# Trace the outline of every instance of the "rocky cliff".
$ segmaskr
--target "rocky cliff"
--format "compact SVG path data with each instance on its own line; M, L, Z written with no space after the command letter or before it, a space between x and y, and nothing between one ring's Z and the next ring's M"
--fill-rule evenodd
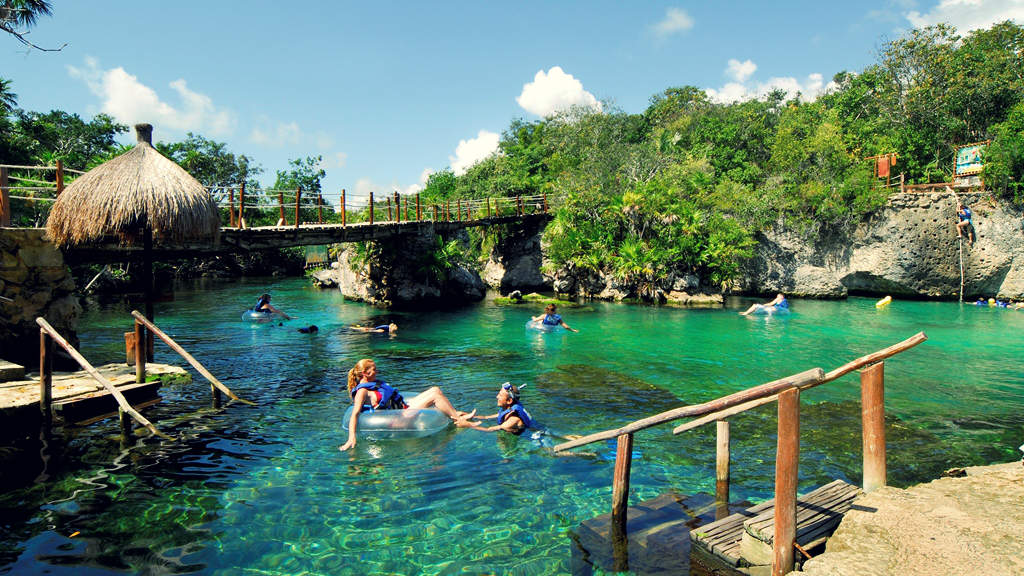
M846 232L808 238L780 229L770 230L760 236L755 256L747 265L736 287L739 291L755 293L783 292L797 296L829 298L844 297L851 293L929 298L957 299L961 289L961 257L963 268L963 293L965 300L977 297L1024 298L1024 220L1020 211L995 201L987 192L936 192L895 194L885 206ZM977 240L973 246L959 240L955 230L957 198L971 206Z

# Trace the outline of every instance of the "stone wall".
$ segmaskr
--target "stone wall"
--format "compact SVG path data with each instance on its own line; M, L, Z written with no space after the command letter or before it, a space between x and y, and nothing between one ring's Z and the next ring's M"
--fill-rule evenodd
M60 251L44 237L45 231L38 229L9 229L0 229L0 295L5 298L0 300L0 358L26 366L30 370L37 370L39 359L39 328L34 320L41 315L66 339L74 346L78 346L76 330L81 308L74 293L75 283Z
M893 195L887 204L846 233L808 238L780 229L770 230L760 236L755 256L747 265L737 287L740 291L758 293L782 292L803 297L844 297L851 292L867 294L952 299L959 297L961 281L961 254L963 261L965 300L977 297L1024 298L1024 220L1020 211L993 200L989 194L980 192L959 193L959 198L971 207L977 239L973 247L959 241L955 229L957 195L943 193L905 193Z

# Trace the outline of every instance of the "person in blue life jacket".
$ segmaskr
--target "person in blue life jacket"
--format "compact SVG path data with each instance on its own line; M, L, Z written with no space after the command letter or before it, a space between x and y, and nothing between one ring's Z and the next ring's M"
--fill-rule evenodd
M394 322L390 323L371 327L367 326L363 326L358 324L350 326L349 328L354 331L368 333L379 333L392 335L396 335L398 330L398 325Z
M522 405L520 399L519 388L509 382L504 382L498 392L496 398L499 409L498 413L492 415L479 417L482 420L497 419L497 425L485 427L478 421L474 422L468 419L461 419L456 421L457 427L470 428L485 432L493 432L503 430L515 435L521 434L529 428L537 428L536 423Z
M532 322L540 322L545 325L552 326L560 326L573 332L579 332L578 330L574 329L567 325L559 314L557 314L557 309L555 304L548 304L545 308L545 313L531 318Z
M774 307L779 309L788 308L788 301L782 293L778 293L774 299L768 302L761 304L757 303L753 304L747 309L739 314L741 315L748 315L760 309Z
M957 213L958 221L956 226L957 230L958 238L967 238L969 246L972 246L976 236L972 222L972 212L965 204L960 203Z
M256 312L263 313L268 315L277 314L287 319L291 319L292 317L280 310L274 307L270 303L271 297L269 293L264 293L258 298L257 303L252 310Z
M361 410L353 410L349 425L349 435L346 443L340 446L338 450L345 451L356 445L356 435L359 413L366 410L395 410L432 408L438 410L456 422L462 419L472 419L477 411L467 412L456 410L452 404L439 387L434 386L406 400L397 390L386 382L377 379L377 368L373 359L362 359L348 372L347 389L354 405L361 406Z

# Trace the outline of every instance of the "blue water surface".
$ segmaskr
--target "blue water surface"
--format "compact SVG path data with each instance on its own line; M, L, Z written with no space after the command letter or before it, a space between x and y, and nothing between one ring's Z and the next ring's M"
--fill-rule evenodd
M554 455L547 447L561 435L601 431L684 404L698 403L818 366L827 370L925 331L929 341L885 363L890 485L903 486L932 478L948 467L1009 461L1024 438L1024 375L1020 358L1024 312L947 303L898 301L876 310L873 300L793 301L791 316L741 317L750 300L731 299L723 309L693 309L598 303L558 310L579 333L529 331L524 325L539 305L501 306L490 300L453 311L391 312L344 300L338 292L313 289L304 279L232 281L178 286L174 301L156 304L157 323L239 395L258 404L212 408L209 387L197 374L192 384L163 387L163 401L145 414L178 442L141 435L125 446L112 419L84 428L29 431L3 448L11 463L3 473L0 574L562 574L570 572L571 530L581 522L610 510L614 441L595 444L570 455ZM347 369L364 356L376 359L382 377L408 395L438 384L458 408L492 414L500 382L527 384L522 398L533 416L550 430L546 441L451 428L429 438L360 442L349 454L337 451L346 438L340 422L348 401L343 389ZM854 374L801 395L801 491L840 477L859 484L861 471L859 381ZM714 426L674 436L669 425L637 434L629 496L634 502L672 490L688 494L714 492ZM771 497L775 454L775 407L768 405L732 419L732 497L754 501ZM123 333L132 327L124 304L91 307L79 330L83 355L98 364L124 359ZM274 305L298 317L280 326L241 323L239 313L264 291L272 292ZM349 332L348 325L393 322L401 327L396 337ZM156 362L185 363L158 343ZM296 328L318 324L318 334L300 334Z

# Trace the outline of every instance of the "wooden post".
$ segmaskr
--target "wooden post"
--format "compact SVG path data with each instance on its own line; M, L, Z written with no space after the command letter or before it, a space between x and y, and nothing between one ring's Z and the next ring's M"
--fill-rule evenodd
M394 193L395 211L395 222L401 222L401 205L399 193L396 190Z
M457 199L457 208L456 219L457 221L462 219L462 208L461 199Z
M318 192L317 197L318 223L319 224L323 224L322 205L322 194Z
M343 227L347 225L347 218L346 195L346 190L342 188L341 195L341 207L340 205L342 216L342 225Z
M283 203L283 192L279 190L278 194L279 204L279 220L277 225L280 226L286 225Z
M9 193L8 187L9 187L8 169L0 166L0 227L9 227L11 222L11 211Z
M433 219L435 222L438 221L439 211L438 205L434 203L433 208Z
M220 408L222 403L222 394L220 390L216 386L211 383L210 386L212 394L212 400L214 408Z
M613 478L612 524L619 523L624 529L626 521L626 510L628 506L629 481L633 440L633 434L624 434L617 437L616 457Z
M133 435L133 430L131 422L132 418L123 408L119 407L118 409L119 419L119 426L122 439L127 441Z
M234 204L234 191L233 187L228 189L229 193L229 227L235 227Z
M54 341L48 335L44 329L40 328L40 409L44 418L49 419L51 415L52 399L52 360L54 353Z
M517 195L516 200L517 212L517 216L522 216L523 214L523 206L522 199L521 195Z
M407 195L405 198L404 204L405 212L405 220L408 221L410 220L409 215L409 199Z
M488 197L486 198L487 210L487 217L490 218L491 216L491 207L490 198Z
M905 192L905 174L901 172L900 177L900 191L901 193Z
M729 516L730 466L730 428L728 420L718 420L717 425L716 464L716 520Z
M238 216L238 227L242 229L246 228L246 223L244 218L245 196L245 182L243 181L240 186L240 198Z
M445 208L444 213L444 217L445 221L450 221L450 200L446 200Z
M134 326L135 351L136 383L144 383L146 376L146 355L143 353L144 349L143 344L146 340L145 335L146 332L144 326L136 319Z
M369 194L369 224L373 225L374 221L374 208L373 204L374 204L373 192L371 191Z
M418 192L416 195L416 221L418 222L422 220L421 207L421 200L420 195Z
M64 174L63 163L61 159L56 159L56 192L58 196L63 192L64 188Z
M548 213L548 205L546 193L545 191L542 195L543 203L543 209L544 213Z
M775 506L772 576L783 576L793 570L796 535L796 522L800 425L799 388L792 388L780 393L778 397L778 433L776 463Z
M301 223L300 208L301 191L301 187L297 187L296 191L295 206L295 228L299 228Z
M887 478L887 470L885 436L884 379L883 363L879 362L861 371L862 426L863 444L863 492L870 492L878 488L886 486Z

